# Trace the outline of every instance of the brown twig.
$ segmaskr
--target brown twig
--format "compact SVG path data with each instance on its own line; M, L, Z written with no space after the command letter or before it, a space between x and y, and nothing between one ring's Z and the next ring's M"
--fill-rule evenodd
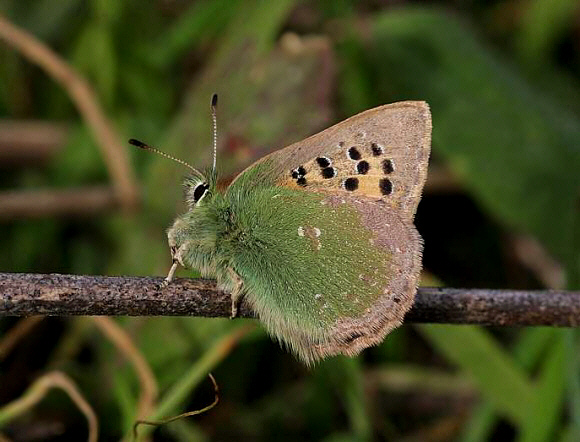
M164 419L154 420L138 419L134 424L132 430L133 436L133 440L138 440L138 433L137 433L139 425L159 426L167 424L183 418L198 415L206 412L212 409L218 404L219 400L219 388L217 383L212 373L207 373L210 379L214 388L214 400L208 405L200 409L195 410L182 413L178 415Z
M117 201L113 187L93 186L84 188L57 190L53 189L22 190L16 191L6 191L0 192L0 219L11 219L32 218L53 216L74 217L85 217L111 210L116 207Z
M71 399L87 419L88 425L88 442L97 442L98 438L98 420L96 415L92 408L79 391L74 383L68 376L61 372L55 371L46 374L35 381L20 398L0 407L0 428L5 424L16 417L28 411L44 398L49 391L53 388L58 388L63 390Z
M173 316L177 315L215 317L228 317L230 313L230 295L217 289L215 281L200 279L177 279L164 289L158 288L163 278L145 277L117 277L46 274L24 274L0 273L0 316L61 315L96 315ZM580 291L538 290L534 291L442 288L419 288L413 307L406 317L407 322L426 323L476 324L507 326L541 325L564 326L580 326ZM239 310L239 317L253 317L253 312L243 302Z
M101 109L96 94L84 78L69 65L57 54L29 33L11 24L7 19L0 15L0 38L19 52L31 62L39 66L50 76L65 89L91 130L100 148L112 180L116 195L123 208L128 209L135 207L138 201L138 190L133 171L130 165L126 148Z
M21 120L5 120L0 120L0 167L4 168L13 166L15 164L29 164L33 166L44 163L57 153L65 144L68 133L68 129L65 124L45 121Z
M538 240L532 236L521 234L512 234L509 238L509 246L511 251L523 266L527 267L538 279L546 287L556 289L560 289L566 286L566 273L562 265L555 259L554 259Z

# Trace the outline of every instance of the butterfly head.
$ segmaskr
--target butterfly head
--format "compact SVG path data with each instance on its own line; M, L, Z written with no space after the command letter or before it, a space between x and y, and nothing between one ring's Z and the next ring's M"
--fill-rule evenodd
M176 218L173 224L167 231L169 245L173 261L184 267L202 269L206 267L204 259L211 255L216 247L216 241L220 224L220 195L212 192L211 182L199 181L191 184L187 191L190 210Z
M188 208L187 212L177 217L172 226L167 230L169 244L173 261L187 268L195 267L200 268L204 266L198 263L198 257L203 256L215 248L216 238L216 227L219 222L219 216L217 216L222 198L221 194L216 190L217 176L212 168L203 173L194 173L185 178L184 182L185 198Z
M217 178L216 167L217 145L217 122L216 117L217 95L213 94L211 102L211 111L213 127L213 163L211 168L204 174L186 162L172 156L138 140L130 139L129 143L139 148L153 152L170 159L190 169L190 175L184 180L185 196L189 211L176 219L173 225L168 231L168 239L174 265L167 280L171 280L176 262L185 267L191 267L197 256L206 250L215 246L215 230L211 227L216 223L212 223L215 213L210 202L214 200ZM207 267L202 265L197 267Z

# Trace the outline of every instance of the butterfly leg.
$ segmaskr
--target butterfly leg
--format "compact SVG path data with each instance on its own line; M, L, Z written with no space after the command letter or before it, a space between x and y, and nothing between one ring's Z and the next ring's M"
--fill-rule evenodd
M178 261L174 260L172 265L167 276L164 280L160 285L160 288L164 288L168 286L170 282L174 279L173 278L178 265Z
M234 284L234 287L231 291L231 302L232 300L231 308L231 312L230 319L237 317L239 303L243 295L242 286L243 288L243 281L239 275L231 268L229 268L228 271L231 279Z

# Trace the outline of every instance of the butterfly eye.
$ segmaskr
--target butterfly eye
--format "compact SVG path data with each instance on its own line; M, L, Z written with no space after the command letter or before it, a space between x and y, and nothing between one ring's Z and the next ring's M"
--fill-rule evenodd
M193 191L193 204L197 204L201 201L208 191L209 187L208 183L203 182L196 185Z

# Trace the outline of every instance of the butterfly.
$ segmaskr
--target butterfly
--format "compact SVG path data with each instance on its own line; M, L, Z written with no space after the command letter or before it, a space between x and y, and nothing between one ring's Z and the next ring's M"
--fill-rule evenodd
M317 134L265 156L241 172L225 190L218 190L215 164L217 94L211 101L214 129L214 167L203 174L182 161L193 172L185 181L188 210L177 218L167 233L173 264L164 284L169 284L178 265L199 270L203 276L216 278L220 288L231 293L233 318L242 297L256 314L270 334L308 365L328 356L342 354L354 356L367 347L379 344L390 331L401 324L414 299L421 269L422 240L413 223L427 173L431 138L431 117L428 105L420 101L408 101L385 105L360 113ZM130 140L131 144L167 155L139 141Z

